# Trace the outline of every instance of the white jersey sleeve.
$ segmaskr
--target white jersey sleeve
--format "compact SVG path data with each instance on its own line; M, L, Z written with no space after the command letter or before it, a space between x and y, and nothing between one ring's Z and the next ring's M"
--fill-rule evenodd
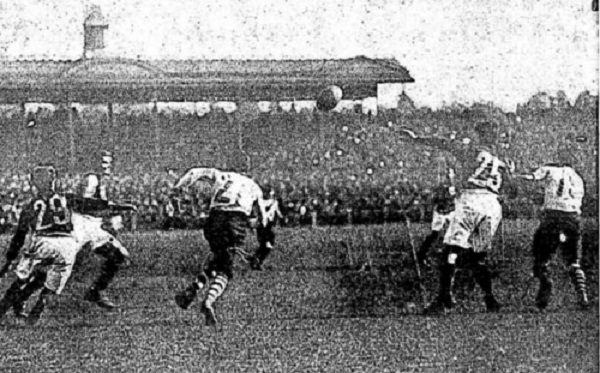
M550 168L545 166L539 168L533 172L533 176L534 180L544 180L548 175L550 171Z
M215 181L217 177L220 172L213 168L192 168L186 172L186 174L181 177L173 188L179 188L191 186L195 182L200 179L204 179L212 181Z
M255 202L261 203L263 195L262 191L258 185L251 179L245 176L236 173L228 172L217 172L216 179L212 192L212 196L210 210L234 211L243 212L250 217Z

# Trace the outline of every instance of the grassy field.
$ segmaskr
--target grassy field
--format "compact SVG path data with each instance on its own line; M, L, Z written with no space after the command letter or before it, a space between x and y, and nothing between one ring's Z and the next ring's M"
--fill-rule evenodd
M459 273L456 284L459 307L446 316L424 316L419 314L421 299L417 292L405 225L334 227L311 229L279 229L276 248L264 272L252 272L240 261L230 287L216 308L222 322L218 328L206 328L197 303L187 311L180 310L173 302L173 294L191 278L208 251L201 231L143 232L123 235L122 239L132 251L133 264L122 271L110 290L111 296L121 304L119 309L107 312L82 300L84 291L97 272L98 260L85 255L80 258L71 281L60 298L53 299L40 323L34 327L21 324L10 315L5 318L0 329L0 372L344 372L598 372L598 255L597 223L586 222L585 259L594 306L589 311L579 311L575 305L575 297L561 261L553 267L557 290L549 310L540 314L532 305L537 286L530 274L529 242L537 223L533 221L506 221L503 236L499 234L491 260L497 275L495 282L497 294L504 307L499 314L485 314L480 291L464 273ZM432 297L436 284L435 272L425 272L428 297ZM419 245L427 231L427 225L413 225L414 240ZM247 250L256 247L255 237L248 237ZM2 236L0 243L5 248L9 237ZM5 279L0 288L3 292L9 282Z

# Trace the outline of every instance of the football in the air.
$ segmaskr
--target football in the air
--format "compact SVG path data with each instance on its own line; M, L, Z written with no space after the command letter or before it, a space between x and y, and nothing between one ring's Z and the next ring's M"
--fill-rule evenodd
M329 111L334 109L338 104L341 100L343 95L342 89L338 86L332 85L321 91L318 96L316 102L317 109L321 111Z

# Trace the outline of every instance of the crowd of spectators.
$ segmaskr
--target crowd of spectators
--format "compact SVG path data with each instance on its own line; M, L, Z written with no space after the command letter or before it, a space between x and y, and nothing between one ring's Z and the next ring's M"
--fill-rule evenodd
M470 137L475 124L483 120L497 122L502 154L514 160L522 172L553 160L559 149L568 148L573 154L574 165L586 182L589 213L596 215L597 181L597 100L584 97L573 106L561 101L546 108L538 97L509 115L489 105L455 106L438 110L381 111L375 116L360 113L280 112L261 113L250 118L214 112L203 116L186 115L121 117L105 130L79 119L77 158L85 161L87 171L94 168L93 154L99 154L101 149L112 151L116 159L115 174L103 179L103 191L108 198L135 204L139 210L130 223L135 227L162 227L166 229L201 225L209 204L209 191L207 185L198 185L188 190L178 199L172 199L172 184L186 168L200 165L236 169L246 172L265 188L274 190L288 225L381 223L401 220L406 207L413 221L426 220L431 216L431 191L438 183L448 164L443 153L431 148L420 147L400 139L399 128L407 126L427 135L438 135L458 140ZM29 199L29 182L24 170L17 169L0 174L0 230L15 224L22 207ZM524 184L518 186L514 195L504 197L505 217L533 217L542 195L539 187ZM42 154L57 148L36 146L35 141L43 142L44 123L39 122L32 136L31 164L37 156L67 163L67 150L56 156ZM58 187L63 192L78 192L84 173L81 168L70 170L63 167ZM6 159L18 159L17 155L8 153Z

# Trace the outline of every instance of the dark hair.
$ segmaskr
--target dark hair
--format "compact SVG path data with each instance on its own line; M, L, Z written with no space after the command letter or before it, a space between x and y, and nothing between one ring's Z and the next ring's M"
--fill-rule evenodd
M38 175L44 171L53 177L54 180L57 176L57 172L54 166L50 164L46 165L41 164L33 168L31 172L31 179L33 180L35 177L35 175Z

